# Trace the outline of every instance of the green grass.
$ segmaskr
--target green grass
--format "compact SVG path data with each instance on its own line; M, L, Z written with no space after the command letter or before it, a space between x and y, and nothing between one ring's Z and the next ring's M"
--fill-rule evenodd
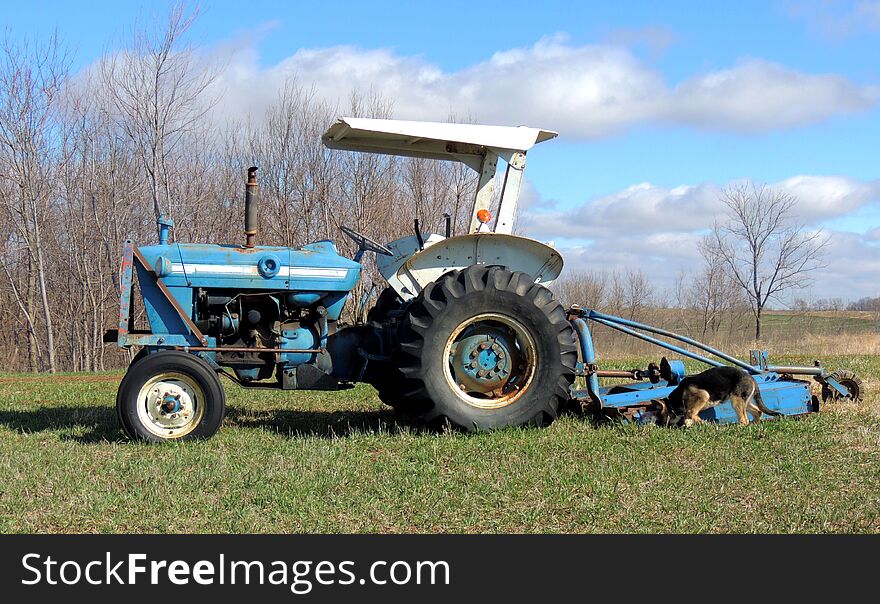
M766 422L746 428L706 426L686 430L597 423L568 413L546 430L510 430L474 435L428 432L415 423L396 422L367 386L336 393L279 393L228 388L229 411L223 428L211 441L149 445L124 441L113 408L119 374L69 375L58 377L7 376L0 379L0 532L880 532L880 357L825 358L826 366L854 368L866 381L868 399L859 407L846 403L808 418ZM643 365L641 361L619 362L618 366Z

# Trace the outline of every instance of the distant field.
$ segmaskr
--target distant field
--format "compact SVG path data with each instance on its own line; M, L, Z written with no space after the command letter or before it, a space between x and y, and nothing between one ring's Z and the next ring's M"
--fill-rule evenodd
M762 318L762 327L769 342L774 342L784 336L793 337L807 333L817 336L825 336L858 337L866 335L880 335L880 317L879 313L856 311L820 311L805 313L790 311L770 311Z
M337 393L245 392L230 386L228 418L218 436L210 441L153 446L125 442L118 428L113 407L119 374L40 377L8 375L0 378L0 532L880 532L880 356L824 357L826 366L852 368L865 378L869 396L863 405L844 404L808 418L766 422L748 428L707 426L689 430L593 423L589 418L567 414L546 430L511 430L475 435L424 432L418 424L396 420L367 386ZM644 359L614 361L617 366L643 366ZM812 357L789 357L784 362L810 361Z
M880 354L880 313L861 311L822 311L802 312L773 310L764 312L762 323L762 343L759 347L768 349L774 354L799 354L814 355L818 353L827 355ZM693 337L744 357L754 345L754 325L749 314L741 315L734 320L725 317L717 334L710 333L703 337L699 318L691 311L664 308L648 310L639 320ZM624 356L654 354L652 346L598 326L595 330L600 349L608 356Z

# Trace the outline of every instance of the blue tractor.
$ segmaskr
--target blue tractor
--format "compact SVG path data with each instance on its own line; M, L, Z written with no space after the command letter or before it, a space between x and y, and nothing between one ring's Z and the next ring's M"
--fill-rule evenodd
M140 347L117 391L117 413L123 429L131 438L152 441L211 437L222 423L226 406L221 374L245 388L333 390L370 382L386 404L429 421L441 419L468 430L549 424L569 401L639 422L656 421L657 400L666 397L685 374L682 362L664 360L643 370L603 371L598 366L587 321L619 330L710 365L737 364L756 376L767 405L788 415L817 411L819 401L810 394L809 383L793 376L810 375L822 383L824 398L861 397L861 381L849 372L826 375L822 367L775 367L757 350L749 364L676 334L578 307L564 309L547 287L561 273L563 259L550 245L511 234L528 149L557 133L533 128L341 118L321 138L328 148L463 162L479 174L468 233L452 234L448 220L445 234L421 233L416 221L413 235L384 244L346 227L340 230L359 245L354 259L343 258L332 241L319 241L296 248L257 245L259 215L256 167L247 171L244 245L171 243L172 219L164 216L158 220L158 245L143 246L127 241L123 252L119 325L104 336L122 348ZM362 274L361 258L370 251L387 285L363 323L342 325L342 312ZM149 328L135 329L135 275ZM645 334L666 335L721 359L716 360ZM707 412L709 420L734 421L733 412L722 405ZM626 384L599 386L599 377L632 379ZM574 386L578 376L584 378L585 390Z

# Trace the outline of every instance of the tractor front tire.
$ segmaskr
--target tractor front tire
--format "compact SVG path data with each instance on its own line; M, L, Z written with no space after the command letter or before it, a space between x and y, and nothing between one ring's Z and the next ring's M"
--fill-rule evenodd
M542 426L551 423L569 398L569 389L575 377L577 358L576 337L560 304L547 289L523 272L512 272L500 266L475 265L446 275L426 287L406 310L398 332L399 349L395 352L394 363L401 375L394 385L395 407L416 414L428 422L446 419L456 426L472 431L529 425Z
M119 387L116 406L118 418L125 433L132 439L153 442L210 438L219 428L225 415L225 393L216 372L203 360L191 354L177 351L164 351L145 356L130 366Z

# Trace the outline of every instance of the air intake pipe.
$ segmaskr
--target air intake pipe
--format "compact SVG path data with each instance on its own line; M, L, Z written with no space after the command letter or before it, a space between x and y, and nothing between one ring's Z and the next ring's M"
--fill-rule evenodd
M257 167L250 167L247 171L247 176L245 200L245 235L246 237L245 248L253 248L256 243L256 239L259 229L259 185L257 184L256 175Z

